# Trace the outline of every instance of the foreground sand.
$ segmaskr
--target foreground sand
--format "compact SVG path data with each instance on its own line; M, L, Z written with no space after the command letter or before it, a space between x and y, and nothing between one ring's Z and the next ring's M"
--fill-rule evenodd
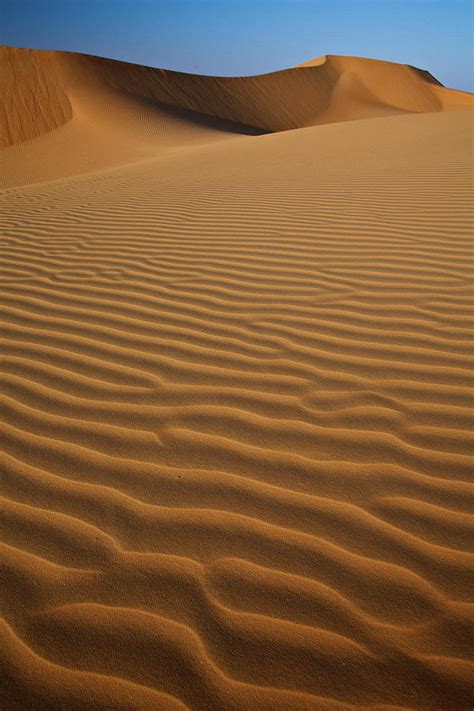
M0 630L1 709L241 710L471 709L473 665L470 661L472 496L469 472L472 433L470 375L472 348L470 325L472 109L394 115L253 136L183 115L155 116L157 109L110 89L114 125L86 95L72 121L31 141L4 149L4 190L0 192L3 443L0 478L3 600Z

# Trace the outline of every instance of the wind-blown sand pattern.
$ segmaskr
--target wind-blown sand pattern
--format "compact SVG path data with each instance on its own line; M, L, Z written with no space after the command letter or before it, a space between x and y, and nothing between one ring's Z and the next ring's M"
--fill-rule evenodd
M472 447L471 213L472 97L438 86L433 78L409 67L348 58L321 58L312 66L244 80L190 77L122 64L123 72L114 73L112 60L5 48L11 86L4 103L1 209L2 452L0 485L2 611L0 649L1 709L239 710L466 710L472 707ZM316 107L309 127L302 105ZM42 124L36 120L36 103L42 104Z

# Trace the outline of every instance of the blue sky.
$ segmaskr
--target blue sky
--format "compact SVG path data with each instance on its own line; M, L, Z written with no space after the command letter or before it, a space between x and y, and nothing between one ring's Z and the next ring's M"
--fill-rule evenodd
M0 0L0 44L78 51L182 71L210 74L231 75L255 74L285 68L325 53L364 56L412 64L430 70L445 86L474 91L473 62L473 16L474 0L133 0Z

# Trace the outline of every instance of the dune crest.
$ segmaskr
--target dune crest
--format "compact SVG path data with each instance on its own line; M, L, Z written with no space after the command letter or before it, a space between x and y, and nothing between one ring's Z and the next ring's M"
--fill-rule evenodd
M1 349L0 560L2 586L0 632L0 708L9 710L234 711L441 711L470 708L474 691L469 629L472 617L472 363L472 119L471 96L440 87L429 75L411 67L345 57L322 57L310 65L258 77L224 79L178 74L92 57L5 48L7 100L3 103L0 206L0 345Z

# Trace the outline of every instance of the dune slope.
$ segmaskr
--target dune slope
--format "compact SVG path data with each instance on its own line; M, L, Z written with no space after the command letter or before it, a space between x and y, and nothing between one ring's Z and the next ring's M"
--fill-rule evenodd
M125 92L93 71L67 90L73 118L39 137L2 150L9 171L0 194L2 399L0 498L1 580L0 709L133 709L375 711L470 709L474 690L469 631L472 618L472 333L470 320L472 237L471 181L472 109L452 106L450 111L409 108L410 113L247 136L245 127L220 122L238 115L198 118L195 107L164 107L141 90ZM362 72L348 80L354 108L366 112L356 93L369 91ZM107 96L115 110L109 120L99 109ZM90 145L90 160L71 140ZM430 83L406 70L406 81ZM315 65L286 76L302 77ZM45 157L57 157L56 174Z

